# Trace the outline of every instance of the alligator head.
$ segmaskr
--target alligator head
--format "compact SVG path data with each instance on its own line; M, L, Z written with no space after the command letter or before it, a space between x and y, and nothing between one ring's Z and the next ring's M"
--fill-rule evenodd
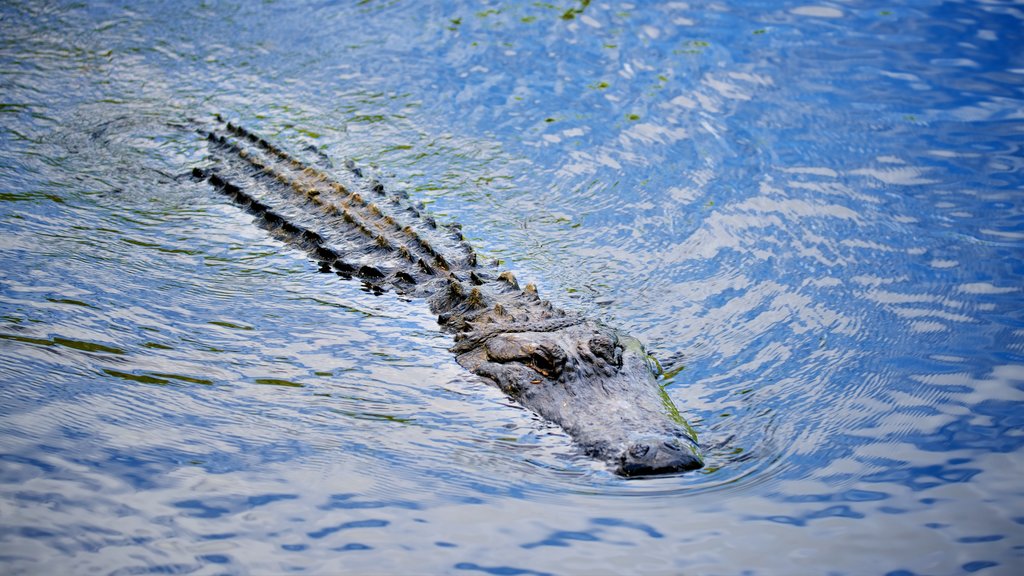
M677 472L701 468L703 464L694 434L656 379L659 368L637 340L595 322L585 321L550 331L493 332L483 337L468 336L456 348L460 364L495 383L515 400L565 429L588 455L607 461L622 476L638 476Z

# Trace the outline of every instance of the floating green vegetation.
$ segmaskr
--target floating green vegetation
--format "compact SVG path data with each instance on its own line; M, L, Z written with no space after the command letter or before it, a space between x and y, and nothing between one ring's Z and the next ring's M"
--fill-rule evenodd
M552 117L549 117L544 120L547 123L552 123L557 121L556 119Z
M558 216L549 220L553 223L558 224L567 224L572 226L573 222L571 219L565 216Z
M318 139L322 136L320 133L312 131L307 129L301 128L295 128L295 130L301 134L314 139Z
M340 410L332 410L332 411L342 415L361 420L384 421L402 424L413 424L414 420L410 418L401 417L388 414L365 412L359 412Z
M356 115L349 119L353 122L377 123L385 121L386 116L377 114L373 115Z
M246 330L253 330L254 328L250 326L235 324L230 322L224 321L210 321L207 323L214 325L231 329Z
M709 42L701 40L691 40L683 43L681 47L673 50L672 54L702 54L705 48L710 46Z
M752 34L757 35L762 35L766 33L768 31L765 29L757 29L752 32Z
M478 185L492 185L495 181L508 180L512 180L512 177L508 175L483 175L479 176L472 181Z
M145 384L150 384L165 385L170 383L170 380L144 374L136 374L109 369L102 370L108 375L122 379Z
M630 113L625 117L630 121L637 121L641 119L640 115L634 113Z
M679 365L678 367L674 367L670 370L663 373L663 380L670 381L674 378L680 373L685 370L685 365Z
M147 342L141 345L145 348L161 350L172 350L173 348L169 346L159 343L153 342Z
M155 243L129 238L121 238L120 241L136 246L155 249L160 252L172 254L180 254L192 256L202 255L201 251L185 249L171 248L167 248Z
M158 373L152 373L153 377L172 380L176 380L193 384L208 385L213 385L213 381L207 379L168 373Z
M893 12L889 10L883 10L879 12L880 15L885 16L889 16L893 14Z
M602 45L603 48L610 49L614 49L618 48L618 44L606 43Z
M476 16L480 18L485 18L491 15L496 15L501 13L500 9L491 8L483 11L477 12Z
M290 381L289 380L273 378L257 378L253 381L257 384L287 387L303 387L303 384Z
M581 15L589 4L591 0L580 0L580 6L575 8L571 8L565 11L560 17L564 20L570 20L574 19L577 15Z
M65 304L85 307L89 308L93 308L93 306L87 303L80 301L72 299L62 298L47 298L48 301L54 303Z
M125 353L123 349L90 342L70 339L59 337L55 337L51 339L53 344L69 348L87 352L95 352L120 355Z
M50 346L54 345L54 342L45 339L35 338L11 334L4 334L0 333L0 339L5 340L10 340L30 344L46 346Z
M14 202L32 200L35 196L31 194L27 194L4 192L0 192L0 201L7 202Z
M657 358L652 355L648 354L646 358L648 364L654 368L654 373L661 375L665 373L660 363Z
M678 409L673 402L664 387L659 386L659 394L663 405L669 418L686 429L693 440L697 441L698 437L697 433L687 421L683 418Z
M610 84L604 81L600 81L589 85L588 88L599 90L603 90L609 88Z
M536 16L526 16L522 18L521 17L521 22L526 23L531 23L537 20Z

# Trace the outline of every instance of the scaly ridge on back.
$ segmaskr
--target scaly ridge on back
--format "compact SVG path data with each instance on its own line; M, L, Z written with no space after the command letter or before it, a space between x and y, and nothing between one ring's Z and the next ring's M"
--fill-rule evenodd
M298 196L315 205L327 215L340 215L352 230L357 231L371 241L368 245L387 252L394 251L408 261L415 262L422 258L432 260L443 268L448 264L436 251L408 226L404 227L406 239L394 233L394 226L384 219L382 210L373 203L365 201L357 191L349 191L345 187L322 172L304 167L285 153L275 148L278 161L256 151L247 148L239 141L224 135L211 131L207 139L231 153L254 169L257 176L268 178L288 187ZM258 142L266 142L261 138L256 137ZM235 133L242 131L236 128Z
M236 143L217 135L216 141L227 146L253 165L292 187L297 193L306 195L312 201L331 209L330 193L343 196L336 205L348 221L384 249L405 248L399 252L411 261L422 258L436 268L446 271L452 270L452 263L410 225L400 226L395 216L386 213L379 204L366 199L357 191L349 191L341 184L319 169L304 165L288 154L247 130L229 123L229 131L247 140L259 143L259 148L269 152L271 156L279 160L280 164L257 160L255 154L247 152ZM468 245L461 245L462 250L466 252L466 265L475 265L475 254ZM423 223L429 228L437 228L431 219L424 219ZM379 182L372 187L383 195L383 187ZM405 242L395 234L398 230L408 237ZM391 202L401 204L396 195Z
M257 176L275 181L289 188L298 196L315 205L327 215L339 215L349 227L372 241L366 247L396 253L404 260L418 264L417 271L423 275L449 279L449 286L444 292L434 293L431 306L440 316L444 325L454 330L472 329L475 324L488 325L527 319L529 315L522 304L536 300L536 291L530 287L521 291L511 272L504 272L495 279L485 279L485 274L477 270L476 254L466 242L458 223L440 227L432 217L424 215L419 208L408 206L404 213L424 226L420 227L402 223L400 214L386 213L379 204L366 200L357 190L351 190L320 169L306 165L285 151L245 128L218 118L223 129L214 128L207 132L207 138L251 167ZM456 265L435 245L441 240L452 241L466 256ZM389 194L378 180L370 180L370 192L390 196L393 205L402 207L403 195ZM507 296L510 289L521 293L494 310L492 292ZM461 287L461 278L469 276L473 284L482 288L466 290ZM547 307L539 310L541 319L561 314ZM345 166L359 178L363 178L362 170L349 161ZM433 242L425 237L428 231L434 236Z

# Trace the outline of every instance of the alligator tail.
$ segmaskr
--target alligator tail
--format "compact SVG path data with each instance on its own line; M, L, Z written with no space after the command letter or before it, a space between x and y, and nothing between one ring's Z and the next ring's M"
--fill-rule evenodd
M464 274L477 266L476 254L456 227L443 227L400 192L387 193L380 182L363 177L362 170L351 163L347 165L356 182L348 187L321 169L302 161L247 129L218 117L218 126L199 130L207 138L215 163L212 167L193 169L193 178L209 181L212 186L255 217L262 227L310 254L325 271L332 270L344 276L358 277L380 291L390 288L403 292L415 292L414 287L438 279L455 280L454 270Z

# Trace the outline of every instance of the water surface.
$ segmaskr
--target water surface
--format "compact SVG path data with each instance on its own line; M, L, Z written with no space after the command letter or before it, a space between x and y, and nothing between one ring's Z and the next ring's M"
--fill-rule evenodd
M1024 6L1010 2L718 2L714 3L226 2L7 2L0 9L0 553L5 573L415 573L570 574L1017 573L1024 557L1024 306ZM337 162L351 159L427 204L443 221L460 221L474 246L561 306L600 318L641 338L665 366L665 388L707 446L707 467L698 473L628 482L578 452L564 433L523 410L457 365L426 306L321 273L300 253L271 238L210 188L182 177L208 153L188 122L221 112L293 151L313 145Z

